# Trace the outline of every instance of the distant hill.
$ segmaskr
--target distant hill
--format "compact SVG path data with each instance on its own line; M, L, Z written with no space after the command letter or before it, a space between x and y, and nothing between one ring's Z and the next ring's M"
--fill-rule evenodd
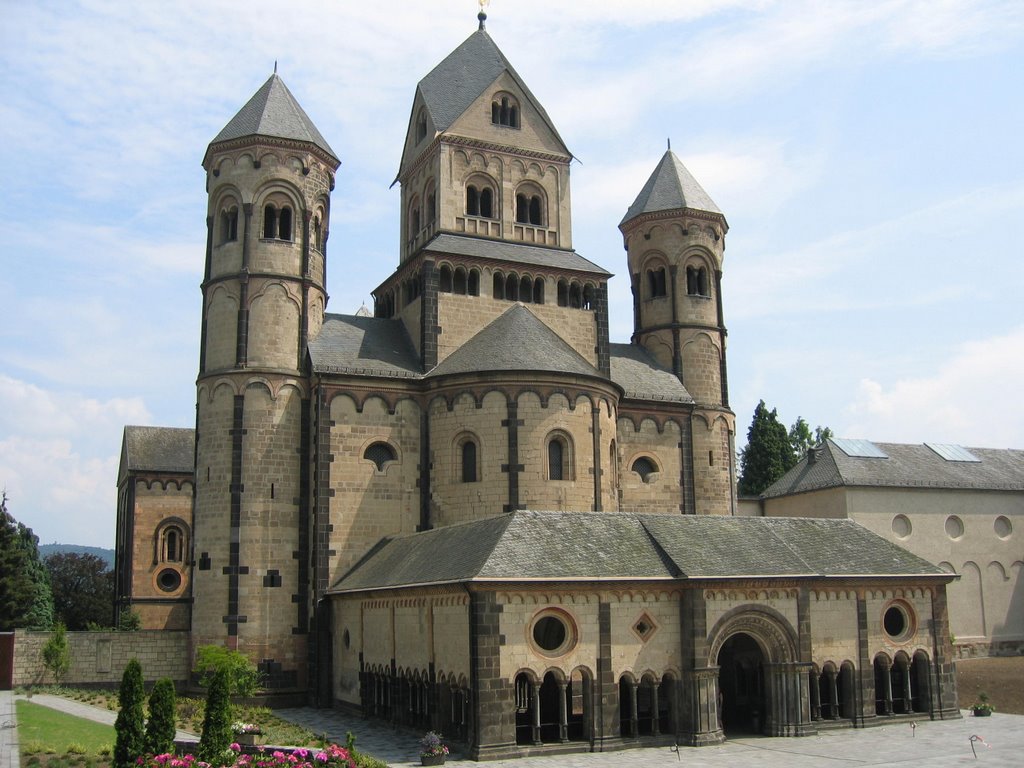
M68 544L53 543L39 546L40 557L44 559L51 554L63 553L90 554L102 558L107 564L108 568L113 569L114 563L114 550L105 548Z

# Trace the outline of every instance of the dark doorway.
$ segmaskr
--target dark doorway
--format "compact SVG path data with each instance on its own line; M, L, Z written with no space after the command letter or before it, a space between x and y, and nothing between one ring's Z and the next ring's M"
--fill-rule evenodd
M765 716L764 680L763 673L764 655L756 641L748 634L740 633L728 638L718 655L722 729L728 734L758 734L763 731Z
M541 741L545 743L556 743L560 741L560 695L558 681L553 673L549 672L544 676L539 695L540 705L540 727Z

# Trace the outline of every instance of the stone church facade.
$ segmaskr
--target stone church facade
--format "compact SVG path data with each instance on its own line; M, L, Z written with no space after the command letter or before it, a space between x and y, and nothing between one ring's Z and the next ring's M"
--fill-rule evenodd
M259 663L271 695L350 709L403 724L442 729L476 759L659 743L713 743L729 730L799 736L834 724L863 725L894 716L957 717L945 604L947 573L847 521L752 520L736 518L734 416L728 405L722 276L727 219L674 154L666 152L620 223L634 300L634 332L629 344L609 341L608 272L572 249L571 154L545 110L481 26L420 82L415 91L397 181L401 185L400 246L395 270L374 291L373 313L327 313L327 249L338 156L275 73L212 141L204 158L209 206L192 482L191 514L181 533L189 543L178 593L188 604L192 649L212 643L238 648ZM123 607L142 604L129 574L153 566L121 543L160 535L128 492L140 486L122 460L118 599Z

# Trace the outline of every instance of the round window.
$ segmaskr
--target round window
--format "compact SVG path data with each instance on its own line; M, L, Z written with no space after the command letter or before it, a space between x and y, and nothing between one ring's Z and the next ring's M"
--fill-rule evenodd
M898 538L905 539L912 533L912 525L908 517L902 514L898 514L893 518L891 526L893 532Z
M575 644L575 631L571 619L565 614L560 611L544 611L536 617L533 623L531 631L531 638L536 649L545 656L559 656L569 651Z
M178 571L168 568L161 571L157 577L157 583L160 589L166 592L174 592L181 586L182 580L181 574Z
M964 525L961 519L955 515L950 515L945 522L945 530L950 539L958 539L964 535Z
M910 608L902 603L893 603L884 611L882 623L885 634L895 641L904 641L914 633L914 626Z
M1012 533L1012 524L1008 517L1000 515L994 520L994 531L999 538L1004 540L1009 538Z

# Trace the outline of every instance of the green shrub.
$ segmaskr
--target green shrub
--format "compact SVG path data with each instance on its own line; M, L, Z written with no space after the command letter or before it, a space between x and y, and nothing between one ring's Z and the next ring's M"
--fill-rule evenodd
M214 766L224 765L225 753L231 754L229 750L232 738L229 671L225 668L217 668L209 679L204 719L199 747L199 759Z
M262 675L254 663L246 656L238 651L215 645L207 645L199 647L195 672L199 673L201 685L208 686L214 672L221 669L226 672L229 685L229 693L244 696L253 696L262 684Z
M69 645L66 633L66 628L63 622L57 620L50 637L42 649L42 656L44 665L53 675L58 686L71 665L71 657Z
M120 710L115 723L116 739L113 758L113 768L133 768L136 759L144 753L145 743L143 704L144 692L141 666L137 659L131 659L125 669L119 690L118 699Z
M168 678L162 678L156 682L149 698L149 718L146 725L145 740L145 751L150 754L163 754L173 751L176 728L175 714L176 710L175 702L176 696L173 682Z
M67 754L82 755L86 754L87 751L85 747L80 744L76 743L72 743L67 746L66 751Z

